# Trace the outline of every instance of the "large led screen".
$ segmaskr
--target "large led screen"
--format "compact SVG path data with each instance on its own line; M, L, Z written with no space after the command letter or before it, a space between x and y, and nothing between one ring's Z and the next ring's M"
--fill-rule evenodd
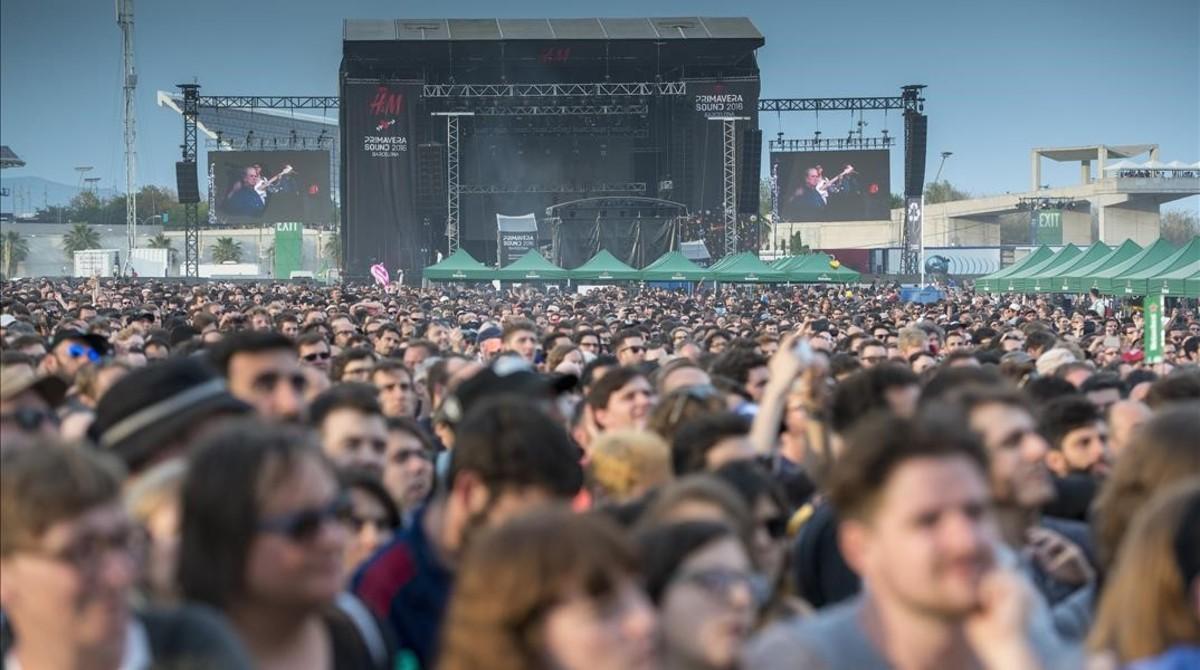
M889 152L885 150L856 150L852 151L776 152L771 153L771 165L776 178L779 196L779 213L781 220L791 222L805 222L883 220L890 218L889 204L890 178Z
M212 205L218 222L233 224L253 224L291 222L314 224L328 223L332 214L330 187L330 164L328 151L215 151L208 154L212 179Z

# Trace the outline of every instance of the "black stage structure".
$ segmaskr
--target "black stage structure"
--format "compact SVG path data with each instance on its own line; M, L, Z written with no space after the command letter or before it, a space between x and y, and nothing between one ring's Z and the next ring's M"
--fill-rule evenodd
M555 250L556 259L571 268L603 247L630 264L652 259L677 241L680 211L717 213L728 219L757 210L761 139L758 127L759 71L755 54L765 39L747 18L499 19L345 21L340 77L342 152L342 239L348 276L365 276L373 263L404 269L410 278L442 255L460 247L487 263L497 259L496 215L538 215L540 246ZM637 240L616 242L622 232L641 231ZM756 239L743 239L738 248L756 248ZM738 181L735 164L745 167Z

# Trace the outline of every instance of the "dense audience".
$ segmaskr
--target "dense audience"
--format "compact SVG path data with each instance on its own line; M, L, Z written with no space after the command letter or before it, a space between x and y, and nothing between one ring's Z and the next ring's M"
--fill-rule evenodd
M1149 362L1141 306L1090 295L991 296L953 288L935 305L903 303L896 285L760 287L683 290L613 286L578 294L551 288L438 287L36 279L4 283L0 304L1 668L619 669L852 668L1200 668L1200 318L1195 301L1168 304L1162 361Z

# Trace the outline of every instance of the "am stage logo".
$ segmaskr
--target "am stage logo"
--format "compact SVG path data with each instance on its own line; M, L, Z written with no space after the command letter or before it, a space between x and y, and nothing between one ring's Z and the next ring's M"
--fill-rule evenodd
M743 111L745 106L742 94L738 92L729 92L726 84L718 83L712 86L710 93L703 93L695 95L695 111L700 112L732 112Z
M378 86L368 105L369 112L375 120L374 130L376 134L364 136L363 150L374 158L395 158L408 151L407 137L393 134L402 128L396 117L404 113L406 103L404 94L394 91L387 86Z

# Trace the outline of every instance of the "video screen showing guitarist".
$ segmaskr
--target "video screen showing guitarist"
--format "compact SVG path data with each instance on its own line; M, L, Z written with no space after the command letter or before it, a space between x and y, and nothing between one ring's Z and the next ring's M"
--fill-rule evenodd
M837 221L883 219L889 219L886 152L861 151L857 152L834 152L780 153L772 155L778 171L780 213L783 221Z
M326 222L331 214L329 186L329 153L325 151L280 151L246 152L223 151L210 153L212 184L211 201L217 223L254 224L289 222L316 223Z

